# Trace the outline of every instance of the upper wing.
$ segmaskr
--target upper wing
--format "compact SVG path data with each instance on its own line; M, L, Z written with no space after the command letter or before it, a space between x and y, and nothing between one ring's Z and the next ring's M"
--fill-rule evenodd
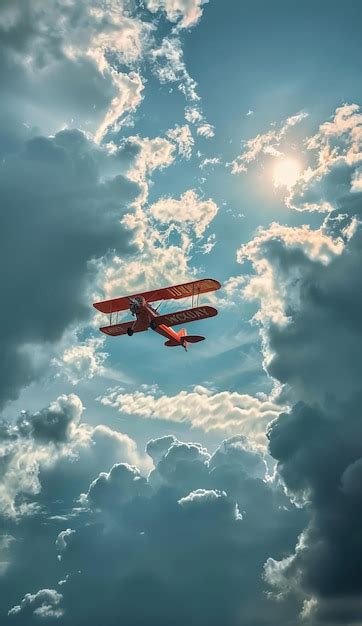
M205 293L217 290L221 287L220 283L213 279L203 279L179 285L167 287L114 299L95 303L92 305L100 312L108 314L129 309L130 304L128 299L138 296L142 296L149 302L167 299L177 299L194 296Z
M168 326L173 326L186 323L208 318L217 315L218 311L214 308L210 306L203 306L175 312L158 316L154 321L157 326L161 324Z
M144 331L148 329L148 324L137 323L135 324L132 320L130 321L103 327L102 326L99 330L107 335L112 336L116 336L123 335L127 334L127 329L132 328L135 333Z

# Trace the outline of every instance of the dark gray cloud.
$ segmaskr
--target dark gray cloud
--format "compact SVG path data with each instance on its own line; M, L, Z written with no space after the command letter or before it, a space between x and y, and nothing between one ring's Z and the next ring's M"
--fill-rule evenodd
M210 457L206 449L199 444L195 443L185 443L174 440L157 463L155 470L151 473L150 480L151 484L159 485L170 485L177 486L182 489L190 491L197 487L201 487L205 483L208 472L208 468L207 463ZM165 443L165 438L161 438L161 445ZM152 452L156 448L154 443Z
M260 241L258 259L263 258L277 277L278 295L282 294L288 318L287 323L278 323L262 316L268 372L284 385L284 395L296 403L289 413L281 414L271 425L268 432L270 453L277 461L277 471L289 494L303 505L310 519L293 554L280 561L269 559L266 565L266 579L286 597L289 592L299 603L306 624L352 624L361 622L362 571L359 555L360 530L362 523L361 493L359 488L362 462L361 399L362 302L361 298L362 234L360 225L355 225L345 242L344 247L327 262L321 254L312 255L306 242L303 246L297 237L293 246L282 231ZM345 225L344 217L339 223L338 236ZM341 197L342 209L346 205Z
M361 193L350 194L353 178L360 163L348 163L343 158L330 165L328 171L315 178L313 181L307 184L297 186L293 194L292 199L293 204L298 208L306 206L319 206L328 205L338 213L342 210L351 215L355 214L356 212L360 213L360 208L356 204L360 206L361 198Z
M261 575L266 552L284 551L296 532L303 515L288 504L283 495L259 479L251 478L244 472L241 456L238 463L233 454L222 452L220 462L215 454L213 466L209 467L209 456L201 446L173 441L154 471L166 481L155 486L151 477L148 493L134 468L124 465L115 467L107 476L101 475L88 491L89 521L71 533L62 536L60 556L64 572L72 575L62 587L65 611L64 623L81 624L87 611L91 609L95 623L103 615L112 626L123 619L129 624L168 623L171 615L175 624L193 623L204 624L236 624L242 621L257 624L270 624ZM115 481L110 485L112 474L121 470L122 479L118 490ZM283 528L283 539L276 541L276 527ZM187 478L186 483L180 480L181 471L180 462ZM259 506L262 498L266 507L261 517ZM98 492L96 504L92 493L95 484ZM189 492L191 475L194 481L193 489ZM79 602L79 589L84 601ZM239 502L244 506L241 514ZM226 441L223 450L229 446ZM269 498L262 497L269 492Z
M178 442L173 436L151 441L148 447L159 459L148 481L129 461L136 451L119 441L117 462L112 466L112 457L105 458L103 446L94 449L97 429L92 429L91 442L81 445L82 433L74 434L79 444L77 455L64 455L48 467L44 464L39 475L41 490L32 500L42 505L30 516L2 521L4 530L16 540L8 549L8 566L1 582L1 623L37 624L40 620L63 625L106 622L112 626L124 621L129 625L168 624L171 616L173 623L224 624L230 625L244 623L259 625L277 624L293 610L284 604L271 623L269 601L264 593L266 587L262 580L263 564L268 556L282 558L290 551L304 523L304 513L294 507L279 488L262 480L264 464L258 452L253 453L244 437L235 437L224 442L212 457L199 444ZM75 477L78 487L80 474L83 478L83 494L75 509L67 488ZM84 488L87 467L89 475L101 460L111 464ZM126 436L110 431L107 438ZM40 449L44 441L34 440L34 445ZM72 468L72 472L64 473L65 464ZM62 492L67 494L60 504ZM50 472L53 480L46 480Z
M46 12L42 0L4 0L0 7L0 76L3 87L0 108L0 131L2 139L7 139L10 146L16 138L9 130L8 120L18 120L22 123L41 128L44 134L53 133L64 125L72 125L94 133L108 112L112 99L119 95L119 85L108 56L112 50L114 60L126 67L133 67L142 51L144 41L150 29L143 21L132 18L130 10L126 16L123 11L126 5L131 9L131 3L114 2L113 7L96 0L86 3L53 1L48 4ZM126 82L122 88L125 93L128 87Z
M268 368L270 374L282 382L291 386L297 399L322 401L334 399L340 401L358 390L361 364L362 328L360 323L362 311L362 278L360 270L362 259L362 233L359 227L342 254L335 257L327 266L320 260L312 260L301 250L289 250L280 242L273 242L273 252L268 255L282 268L287 281L293 275L299 275L296 304L290 304L288 312L292 323L283 328L275 324L270 327L268 339L272 356Z
M321 125L317 134L305 143L311 152L309 176L302 178L292 190L289 201L297 209L330 211L320 229L290 228L275 224L258 234L242 251L241 257L250 259L258 276L249 283L249 293L262 302L258 318L262 325L266 371L282 386L282 395L292 405L289 413L283 413L272 422L268 429L269 451L277 462L277 473L288 494L305 509L309 520L292 553L281 560L268 559L265 566L266 579L284 602L294 598L305 624L351 625L362 623L362 569L359 556L360 531L362 524L361 478L362 458L361 402L362 302L362 251L360 163L361 114L358 105L342 105L329 122Z
M134 17L132 3L115 2L111 7L95 0L90 3L52 1L45 11L42 0L4 0L0 7L0 80L2 87L0 107L0 251L2 302L0 345L2 356L0 368L0 408L8 400L16 398L20 389L30 383L47 363L51 345L59 340L67 328L90 317L91 305L89 291L96 269L92 261L115 250L121 255L129 251L129 236L120 223L123 213L140 192L140 187L122 174L137 158L137 148L125 148L110 155L90 139L101 128L99 139L124 113L135 109L141 98L142 82L138 73L119 73L114 66L115 60L129 70L136 67L151 26ZM108 57L113 50L113 64Z
M278 471L286 486L301 502L305 501L310 520L293 557L288 561L277 563L269 561L267 566L268 578L271 583L297 593L301 592L312 599L306 613L307 621L342 624L359 623L361 619L361 595L362 573L358 547L362 520L361 491L355 487L361 480L362 434L359 397L341 406L329 407L329 411L302 403L295 405L290 414L282 415L273 425L269 433L271 454L278 460Z
M300 305L289 326L284 329L273 327L269 330L270 348L274 354L269 367L270 373L289 385L304 402L295 406L290 414L281 416L270 429L270 452L278 461L279 472L288 488L302 500L306 496L311 520L304 534L303 542L283 574L292 586L300 584L306 593L319 600L310 606L310 617L329 623L352 623L361 620L362 569L358 555L358 546L362 515L360 491L356 489L362 457L361 403L360 382L362 371L361 363L362 331L360 322L362 310L361 289L362 238L359 228L340 257L336 257L327 267L317 264L302 277ZM330 598L334 602L327 608Z
M113 465L109 473L102 472L91 484L87 493L87 498L92 507L99 508L105 510L109 509L112 511L117 510L123 503L138 497L147 495L149 492L149 486L146 479L142 476L137 468L123 463Z
M8 602L14 606L30 591L35 597L21 605L21 612L18 617L16 610L11 618L24 623L23 610L32 615L41 603L37 591L48 589L50 580L53 587L57 585L62 573L54 553L55 542L58 535L71 524L77 526L83 523L83 516L73 509L81 493L87 491L94 478L104 470L121 462L148 467L145 459L138 454L135 442L125 435L102 425L92 427L80 421L83 408L78 396L61 396L47 408L35 414L23 414L16 424L2 423L0 445L0 620L2 624L9 609ZM38 611L33 619L40 619ZM42 426L39 432L39 421Z
M151 440L147 443L146 450L147 454L151 457L155 465L162 459L163 455L167 452L171 445L176 442L176 438L172 435L168 435Z
M46 408L33 414L23 412L15 424L3 422L0 435L0 462L1 474L0 513L7 517L17 519L33 511L34 504L47 507L48 500L53 501L53 514L56 509L67 508L82 491L86 491L95 474L101 472L104 467L104 458L111 464L118 463L122 460L132 464L141 462L135 442L128 437L103 425L93 427L80 422L84 406L77 395L61 396Z
M13 430L23 436L32 437L36 440L46 443L52 442L57 443L64 443L71 440L73 434L79 423L81 415L81 410L78 403L75 400L75 395L73 403L67 396L63 396L46 408L39 411L33 414L23 413L17 422L16 428Z
M20 388L29 383L42 363L36 363L28 346L32 344L56 342L70 325L90 317L91 307L89 287L97 269L90 262L115 249L121 254L129 251L128 236L119 222L122 214L139 193L139 186L120 174L107 178L104 174L108 165L115 170L118 155L108 155L76 130L64 130L51 138L35 137L25 142L17 153L8 155L3 159L0 169L0 204L1 208L0 263L3 269L2 288L4 306L0 315L0 343L3 355L0 368L0 402L15 398Z

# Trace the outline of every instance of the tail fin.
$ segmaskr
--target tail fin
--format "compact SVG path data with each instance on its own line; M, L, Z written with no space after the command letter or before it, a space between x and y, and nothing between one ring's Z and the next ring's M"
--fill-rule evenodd
M183 328L178 332L178 336L183 347L186 352L187 350L187 341L186 343L187 330L184 328Z
M183 339L187 334L187 333L186 329L181 329L177 334L178 336L178 340L174 339L170 339L163 344L168 347L176 347L181 345L187 350L187 346L183 343Z

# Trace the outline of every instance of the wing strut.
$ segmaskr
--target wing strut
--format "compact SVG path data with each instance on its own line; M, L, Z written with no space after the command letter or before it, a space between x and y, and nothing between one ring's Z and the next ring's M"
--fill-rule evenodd
M192 288L191 306L193 309L194 305L194 299L196 296L196 302L195 306L198 307L199 305L200 287L201 286L197 283L193 283ZM195 295L195 291L196 289L196 293Z

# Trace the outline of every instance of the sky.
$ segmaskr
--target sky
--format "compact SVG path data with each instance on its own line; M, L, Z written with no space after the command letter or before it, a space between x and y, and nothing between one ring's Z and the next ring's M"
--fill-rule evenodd
M362 623L362 414L361 409L362 295L362 214L361 7L356 0L291 3L284 0L244 2L231 0L2 0L0 7L0 257L2 299L0 327L0 621L4 626L77 625L178 626L357 626ZM150 331L130 337L105 337L98 329L108 321L92 307L94 302L200 278L217 278L223 287L200 301L218 308L218 316L192 324L187 332L206 336L206 341L183 350L164 348L162 337ZM161 313L190 306L188 301L161 303Z

